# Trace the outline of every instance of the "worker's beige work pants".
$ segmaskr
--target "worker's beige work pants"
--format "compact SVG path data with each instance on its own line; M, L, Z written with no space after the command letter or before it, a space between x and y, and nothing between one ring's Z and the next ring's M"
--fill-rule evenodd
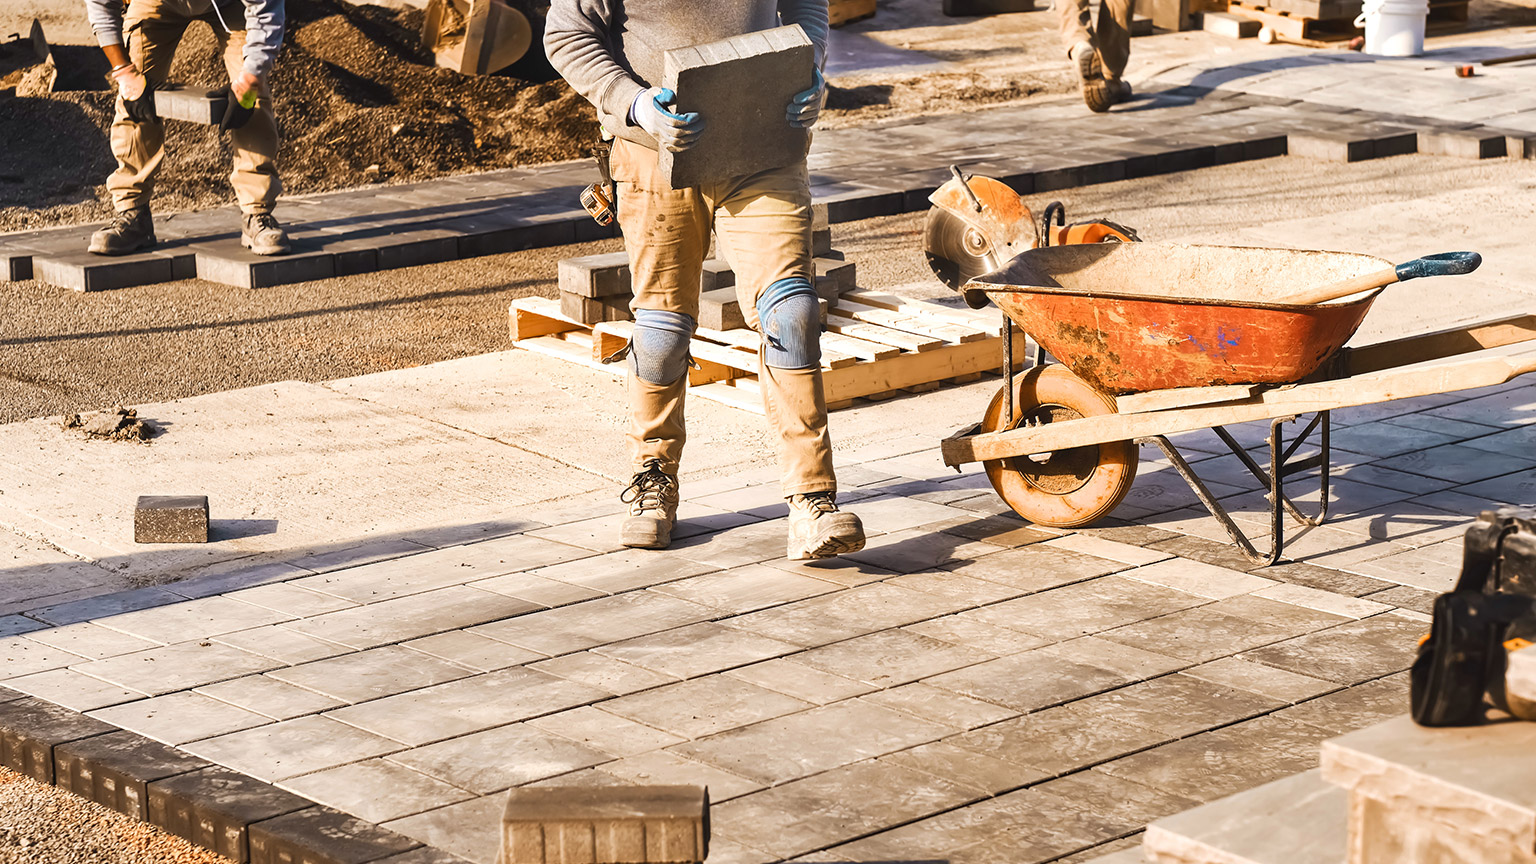
M611 163L618 196L618 217L630 261L634 295L631 308L678 312L698 319L702 268L713 228L721 256L733 267L741 310L750 327L757 328L756 300L764 289L778 280L799 276L814 281L811 259L811 201L805 162L723 182L673 191L659 175L657 151L619 138L614 142ZM784 495L836 490L821 369L789 370L760 366L759 378L768 419L778 437ZM685 440L684 410L687 376L670 385L656 385L630 374L631 425L629 435L636 472L652 459L660 460L662 470L676 474Z
M1064 47L1069 50L1079 42L1089 42L1095 46L1099 54L1105 77L1113 79L1123 75L1129 57L1132 19L1134 15L1135 0L1102 0L1096 26L1092 21L1089 0L1054 0L1061 16L1061 36Z
M123 22L129 57L153 86L166 80L177 47L188 25L197 20L209 22L219 43L226 68L232 77L242 72L245 38L243 5L237 2L220 5L226 22L241 29L225 32L208 0L131 0ZM244 126L229 133L234 156L231 180L241 211L247 214L271 213L281 188L274 161L278 148L278 134L266 80L261 80L255 113ZM163 158L164 123L139 123L130 119L119 99L110 134L110 145L119 165L106 182L117 212L148 206Z

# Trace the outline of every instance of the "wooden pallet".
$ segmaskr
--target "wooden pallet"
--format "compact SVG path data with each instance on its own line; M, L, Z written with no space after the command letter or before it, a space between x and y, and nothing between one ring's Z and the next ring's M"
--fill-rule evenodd
M968 383L1000 370L1002 357L1001 314L993 310L957 309L870 291L858 290L845 293L829 309L826 332L822 334L822 377L830 411L851 407L857 398L878 400L906 393L931 391L946 383ZM606 322L590 327L560 314L558 301L541 298L524 298L512 302L508 315L513 346L538 352L619 377L627 373L627 364L602 362L629 343L633 322ZM721 331L699 328L689 348L696 366L688 371L690 388L698 396L760 414L764 413L759 382L758 334L748 329ZM1016 362L1021 365L1031 344L1016 329L1013 334Z
M871 17L876 14L876 0L829 0L828 9L830 26L836 27Z
M1248 0L1229 0L1228 11L1257 21L1273 29L1282 40L1293 42L1321 42L1349 40L1362 32L1353 26L1353 18L1325 19L1309 18L1275 6Z

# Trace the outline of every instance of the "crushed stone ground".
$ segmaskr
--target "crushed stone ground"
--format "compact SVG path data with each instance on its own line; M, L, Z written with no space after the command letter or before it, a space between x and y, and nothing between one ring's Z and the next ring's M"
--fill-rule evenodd
M54 787L44 785L0 767L0 864L183 864L229 864L228 859L192 845L175 836Z

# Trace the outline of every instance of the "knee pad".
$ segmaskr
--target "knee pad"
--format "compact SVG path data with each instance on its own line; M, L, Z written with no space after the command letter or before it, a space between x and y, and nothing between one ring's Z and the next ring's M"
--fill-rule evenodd
M635 324L629 348L630 371L649 383L663 385L674 383L685 374L689 360L689 342L695 330L696 321L689 315L673 312L641 309L634 312Z
M793 370L815 368L820 362L820 337L821 327L819 298L809 281L800 276L777 281L764 290L756 304L760 330L764 340L763 361L768 367Z

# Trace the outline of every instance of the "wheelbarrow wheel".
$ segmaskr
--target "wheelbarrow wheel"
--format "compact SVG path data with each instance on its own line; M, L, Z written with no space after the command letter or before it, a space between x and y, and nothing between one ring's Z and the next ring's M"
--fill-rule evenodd
M1051 527L1073 528L1090 524L1111 512L1123 499L1134 482L1138 457L1136 445L1130 440L1058 450L1051 453L984 461L983 466L994 489L1015 512L1033 523ZM1115 413L1116 403L1062 366L1054 364L1032 368L1014 377L1013 416L1004 422L1006 391L1000 388L989 405L982 423L984 431L990 432Z

